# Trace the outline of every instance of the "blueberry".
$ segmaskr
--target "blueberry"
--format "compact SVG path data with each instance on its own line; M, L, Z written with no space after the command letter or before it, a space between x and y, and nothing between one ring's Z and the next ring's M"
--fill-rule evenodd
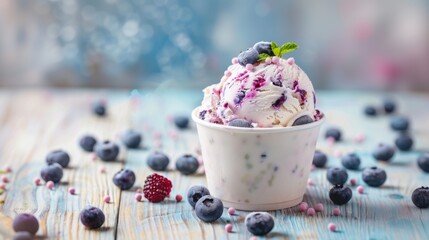
M365 115L370 116L376 116L377 114L376 108L374 106L370 105L368 107L367 105L364 109L364 111Z
M354 170L358 170L360 166L361 161L359 156L358 155L354 153L350 153L342 157L341 162L343 166L347 169Z
M428 208L429 206L429 187L423 187L422 185L422 187L415 189L412 194L412 201L416 207L421 208Z
M417 163L418 161L418 166L425 172L429 173L429 152L425 152L427 153L422 153L418 158Z
M82 149L88 152L93 152L94 150L94 148L97 142L96 138L91 135L85 135L81 137L79 141L79 144Z
M195 206L195 210L196 216L200 219L205 222L213 222L220 218L222 216L223 212L223 204L221 200L208 195L201 197L197 202Z
M262 236L268 234L274 227L274 219L269 213L265 212L252 212L247 215L245 219L245 224L249 232L257 236Z
M259 58L259 54L255 49L251 48L250 48L245 51L241 52L238 56L238 61L240 65L245 66L247 65L245 64L253 64L257 62Z
M330 138L330 137L335 139L336 141L340 141L341 139L342 134L340 130L341 129L335 128L330 128L326 131L325 136L325 138Z
M120 171L116 173L113 177L113 183L117 186L122 190L127 190L131 188L134 184L136 179L136 177L133 171L128 169L121 169Z
M385 99L383 103L384 111L388 114L395 112L396 107L396 103L391 99Z
M174 123L177 128L181 129L185 129L189 127L189 117L185 116L181 116L179 115L174 117Z
M135 131L130 129L131 130L128 130L122 134L122 138L121 138L124 145L128 148L134 149L138 148L142 140L142 135L139 133Z
M411 150L411 149L413 145L413 140L408 134L402 133L395 139L395 144L398 149L402 151L407 151Z
M392 146L385 144L380 144L373 150L372 154L375 159L379 161L390 161L393 157L395 153L395 148Z
M336 205L343 205L350 201L352 197L352 192L350 188L349 187L345 187L342 185L335 185L329 192L329 196L332 202Z
M232 121L228 123L228 126L238 127L247 128L253 128L253 127L250 121L248 121L244 119L236 119L232 120Z
M362 178L365 183L370 186L374 187L378 187L382 185L386 181L387 177L386 172L382 169L379 168L375 166L374 167L366 168L362 173Z
M318 150L316 150L313 158L313 162L312 163L318 168L323 168L325 166L328 159L326 154Z
M335 167L333 168L329 168L327 172L327 178L330 183L334 185L342 185L346 182L348 178L348 174L346 170L342 168Z
M96 115L101 117L106 115L106 105L104 101L97 101L93 103L92 108L93 113L96 114Z
M404 131L408 130L410 124L408 118L400 116L394 116L396 117L391 117L390 122L390 126L393 130L400 131Z
M193 156L188 154L187 154L180 157L176 160L176 169L180 172L185 175L189 175L195 173L197 170L199 166L198 160Z
M119 154L119 146L116 144L107 140L100 143L99 143L95 146L95 150L97 155L101 160L106 161L114 161L117 157Z
M12 226L15 232L27 232L31 234L32 235L36 234L39 228L39 224L37 219L33 214L27 213L23 213L19 214L14 218Z
M46 160L47 164L50 165L54 163L56 163L60 164L63 168L67 167L70 161L70 157L69 157L68 153L62 150L56 150L51 152L47 155Z
M266 42L262 41L257 43L252 47L260 54L265 53L271 56L274 56L274 54L272 50L271 43L272 42Z
M61 182L60 181L63 176L63 168L58 163L54 163L45 167L41 170L41 175L42 179L46 182L51 181L55 183Z
M19 232L18 232L14 235L13 240L33 240L34 238L35 237L28 232L22 231L21 231Z
M202 197L210 194L209 190L205 187L200 185L197 185L190 187L187 193L187 198L190 205L194 208L199 199Z
M165 171L170 161L168 156L163 153L156 151L148 155L147 160L147 165L152 169L156 171Z
M293 126L304 125L310 123L314 122L313 121L312 117L308 116L309 115L306 115L302 116L296 119L292 125Z
M90 229L93 229L100 228L103 224L105 220L105 216L101 209L97 208L93 206L86 206L80 213L80 219L83 225Z

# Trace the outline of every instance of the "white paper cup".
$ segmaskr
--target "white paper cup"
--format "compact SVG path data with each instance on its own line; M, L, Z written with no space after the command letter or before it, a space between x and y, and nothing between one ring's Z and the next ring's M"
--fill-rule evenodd
M225 206L247 211L273 210L291 207L300 203L304 195L320 128L326 117L315 122L299 126L276 128L239 128L216 124L204 121L198 118L198 107L192 113L192 119L196 122L209 191L211 195L222 200Z

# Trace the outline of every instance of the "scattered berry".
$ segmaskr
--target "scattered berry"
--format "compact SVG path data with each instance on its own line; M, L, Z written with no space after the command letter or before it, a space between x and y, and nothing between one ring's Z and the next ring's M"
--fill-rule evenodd
M350 188L349 187L345 187L342 185L336 185L330 190L329 195L329 196L332 202L337 205L341 205L345 204L350 201L350 200L352 197L352 192Z
M336 142L341 141L342 134L340 130L341 129L335 128L330 128L326 131L325 136L326 140L327 139L331 137L336 141L338 141Z
M103 224L105 220L105 216L101 209L97 208L93 206L86 206L80 213L80 219L83 225L90 229L95 229L100 228Z
M235 215L236 211L235 208L231 207L229 208L228 209L228 214L231 215Z
M312 179L308 179L307 182L307 186L311 186L314 185L314 181Z
M395 116L390 119L390 126L393 130L398 131L404 131L408 130L410 124L408 118L400 116Z
M197 185L190 187L187 193L187 199L190 205L194 208L198 200L202 197L210 194L209 190L205 187L200 185Z
M165 171L170 161L169 157L163 153L158 151L156 151L150 154L149 154L146 161L148 166L152 169L156 171Z
M358 134L354 137L354 141L358 143L361 143L365 141L366 137L364 134Z
M10 173L12 172L12 170L11 166L5 166L4 169L5 172Z
M176 169L180 172L185 175L189 175L195 173L197 170L199 166L198 159L193 156L189 154L185 154L177 159L176 162Z
M310 216L314 216L315 214L316 213L314 208L308 208L307 211L307 215Z
M380 144L373 150L372 154L375 159L379 161L390 161L393 157L395 153L395 148L392 146L385 144Z
M27 232L31 234L32 235L36 234L39 228L39 224L37 219L33 214L27 213L23 213L19 214L14 218L12 226L15 232Z
M364 109L364 111L365 115L370 116L375 116L377 115L377 111L375 107L371 105L367 106Z
M385 99L383 103L383 106L385 113L389 114L395 112L396 107L396 103L391 99Z
M113 183L117 186L122 190L127 190L131 188L134 184L136 179L136 177L133 171L129 169L121 169L120 171L116 173L113 177Z
M314 208L316 212L323 212L324 208L323 204L321 203L317 203Z
M257 62L259 58L259 54L258 53L255 49L251 48L248 49L242 52L238 55L238 63L244 67L245 66L248 64L253 64Z
M59 164L64 168L66 168L68 165L70 161L70 157L69 157L68 153L62 150L56 150L51 152L47 155L46 160L47 164L50 165L54 163L58 163Z
M249 214L248 214L245 219L245 224L249 232L257 236L262 236L268 234L274 227L274 219L269 213L265 212L253 212Z
M195 210L196 216L200 219L205 222L213 222L220 218L222 216L223 210L223 204L221 200L208 195L201 197L197 202L195 206Z
M425 172L429 173L429 152L424 152L426 153L423 153L419 156L417 160L418 164L419 167Z
M336 230L336 224L332 223L329 223L328 225L328 229L333 232L337 231Z
M174 123L177 128L181 129L185 129L189 127L189 117L184 115L179 115L174 117Z
M104 202L106 203L110 203L111 201L111 197L109 195L105 195L104 198Z
M268 42L260 41L262 42L258 42L252 47L259 53L257 54L261 54L263 53L267 54L271 56L274 56L274 54L272 50L271 43L272 42Z
M354 170L358 170L360 166L361 161L359 156L355 153L351 153L342 157L341 162L343 166L347 169Z
M295 63L295 59L292 57L288 58L286 61L289 65L293 65Z
M232 224L226 224L225 227L225 231L229 233L231 233L233 228Z
M142 135L139 133L131 129L128 130L122 134L121 139L123 143L126 147L131 149L135 149L139 147L142 140Z
M333 153L334 156L338 158L341 158L343 155L342 151L338 149L336 149Z
M136 189L136 192L139 193L143 193L143 189L139 187L139 188Z
M380 186L386 181L387 177L386 172L382 169L379 168L375 166L374 167L366 168L362 173L362 178L365 183L370 186L374 187L378 187Z
M4 183L9 183L9 180L8 176L4 175L1 176L1 181Z
M342 185L346 182L348 178L348 174L346 170L342 168L335 167L333 168L329 168L327 172L327 178L330 183L334 185Z
M172 184L170 180L156 173L150 175L146 178L143 190L144 194L144 197L150 201L151 202L155 203L163 201L170 193L171 192Z
M237 64L238 62L238 58L234 57L236 58L234 58L231 60L232 64Z
M34 239L33 234L32 236L29 232L21 231L19 232L15 232L17 233L13 236L13 240L32 240Z
M63 169L60 164L56 163L51 164L53 165L49 165L45 167L41 170L41 178L46 182L51 181L55 183L61 182L60 181L63 176Z
M363 186L359 186L357 187L357 191L359 194L363 194L364 192L364 187Z
M313 118L307 115L303 115L305 116L302 116L298 118L293 122L292 126L296 126L303 125L310 123L314 122L313 121Z
M181 194L177 194L175 197L175 198L177 202L181 202L183 199L182 195Z
M100 100L93 103L92 108L93 113L97 115L98 116L102 117L106 115L106 105L105 101Z
M246 64L245 68L249 71L253 71L254 69L254 68L253 64Z
M68 189L68 192L72 195L74 195L76 193L76 189L72 187Z
M272 63L277 64L279 63L280 59L279 57L275 56L272 58Z
M52 190L54 187L54 182L53 181L49 181L46 183L46 187L50 190Z
M350 182L351 186L355 186L357 182L356 179L352 178L351 180L350 178Z
M301 202L298 207L299 211L302 212L306 212L308 208L308 203L304 202Z
M395 139L395 144L398 149L402 151L407 151L411 150L411 149L413 145L413 140L408 134L402 133Z
M101 143L99 143L95 146L95 150L97 155L101 160L106 161L112 161L116 160L116 159L119 154L119 146L116 144L110 141L106 140Z
M80 147L85 151L89 152L93 152L94 150L94 148L97 142L96 138L91 135L84 135L80 138L79 143Z
M36 186L40 185L41 181L41 179L37 177L33 179L35 180L33 181L35 185L38 185Z
M142 199L143 195L139 193L135 194L135 197L136 201L140 202Z
M0 189L2 190L6 190L6 184L4 183L0 183Z
M99 170L101 174L102 172L103 174L107 172L106 168L103 166L101 166Z
M340 216L341 213L340 208L334 208L332 212L333 215L336 216Z
M428 208L429 206L429 187L423 187L422 185L422 187L415 189L412 194L412 201L416 207L421 208Z
M238 127L247 128L253 128L252 123L244 119L235 119L233 120L232 121L228 123L228 126Z

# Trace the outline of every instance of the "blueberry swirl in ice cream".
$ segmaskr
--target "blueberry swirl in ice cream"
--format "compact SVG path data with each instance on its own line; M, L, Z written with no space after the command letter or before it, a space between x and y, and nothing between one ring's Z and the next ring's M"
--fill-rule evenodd
M306 74L295 62L293 58L284 59L280 57L286 52L296 49L297 45L293 43L288 43L278 48L275 43L265 42L259 42L253 47L241 53L238 57L233 59L232 63L222 77L220 83L209 86L203 90L204 96L199 114L200 119L218 124L227 124L237 118L244 119L250 122L256 127L283 127L302 124L318 120L320 112L315 109L316 100L313 85Z

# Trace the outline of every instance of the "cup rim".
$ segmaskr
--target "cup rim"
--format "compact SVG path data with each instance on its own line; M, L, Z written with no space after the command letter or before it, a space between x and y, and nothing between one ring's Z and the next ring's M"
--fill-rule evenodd
M198 111L201 107L197 107L192 111L191 116L193 120L196 124L201 125L206 127L223 131L238 133L275 133L292 132L315 128L320 126L326 119L326 118L322 111L321 117L322 116L319 120L314 122L302 125L296 126L279 127L271 128L245 128L235 127L213 123L202 120L198 117Z

